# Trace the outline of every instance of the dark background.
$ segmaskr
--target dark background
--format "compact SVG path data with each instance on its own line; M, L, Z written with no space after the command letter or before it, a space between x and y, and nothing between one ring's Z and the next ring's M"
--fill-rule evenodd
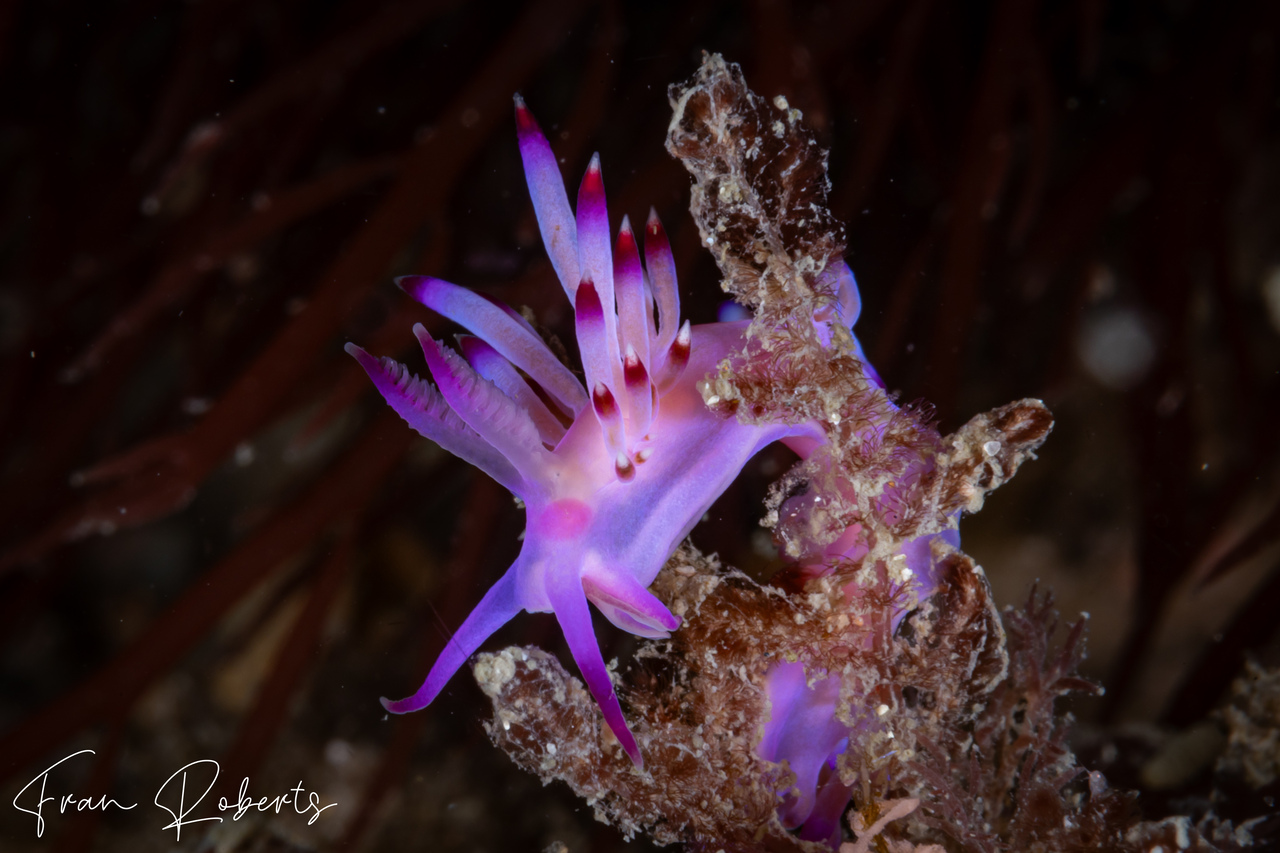
M347 849L536 850L559 838L576 851L625 847L560 785L543 789L487 743L484 699L464 673L427 712L388 720L376 700L413 691L447 635L516 554L523 516L499 487L416 436L391 414L341 347L348 339L421 368L410 327L421 320L439 337L451 330L392 286L394 275L430 272L531 308L572 347L571 314L540 247L516 149L511 93L521 91L551 139L573 189L593 150L601 152L613 223L656 206L674 239L686 316L710 321L719 303L718 274L687 216L688 175L664 153L668 84L691 76L705 48L740 63L758 93L787 96L831 149L832 206L845 223L865 308L856 329L876 367L903 399L931 401L944 430L1019 396L1043 397L1058 421L1039 458L962 527L966 548L988 571L1000 602L1021 601L1034 579L1057 592L1064 619L1091 612L1089 675L1108 685L1106 698L1080 705L1082 755L1121 784L1141 784L1135 770L1165 737L1207 716L1249 654L1273 666L1280 593L1280 166L1279 5L1271 2L931 2L639 4L140 0L136 2L11 2L0 5L0 619L0 845L6 850L163 850L174 843L150 797L169 774L194 759L218 759L224 783L251 776L251 794L276 796L300 781L337 806L309 827L296 815L184 831L185 850ZM790 461L779 449L761 455L693 535L697 544L762 577L777 567L757 523L763 491ZM51 781L50 791L109 794L139 809L51 817L44 838L8 802L42 767L81 748L96 749ZM520 616L491 642L560 643L549 616ZM1195 806L1195 783L1143 793L1149 818ZM606 655L632 648L614 636Z

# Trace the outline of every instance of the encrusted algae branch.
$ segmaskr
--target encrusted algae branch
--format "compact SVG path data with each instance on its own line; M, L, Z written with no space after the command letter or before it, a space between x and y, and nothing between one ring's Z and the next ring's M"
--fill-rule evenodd
M840 295L857 289L838 286L849 270L841 261L846 248L844 229L828 208L827 156L783 97L768 101L749 90L738 67L709 54L692 81L672 88L667 148L693 175L691 206L704 245L714 254L724 276L722 287L754 312L746 348L735 358L725 359L700 388L708 405L733 409L743 421L780 420L822 423L827 441L811 449L804 464L777 485L766 524L775 528L784 554L801 563L846 532L855 521L867 529L872 558L891 559L896 542L953 528L956 511L978 511L984 494L1004 482L1047 436L1053 420L1039 400L1023 400L974 419L955 435L943 441L920 406L897 407L867 362L850 330L860 306L838 304ZM777 528L779 505L805 483L811 496L799 522ZM886 498L898 505L893 512L882 511ZM908 481L914 494L899 494Z
M801 115L780 97L770 103L747 88L739 68L709 54L692 80L671 90L672 115L666 147L692 174L691 207L703 244L712 252L724 276L722 288L755 313L747 334L749 345L736 359L725 359L701 389L708 405L733 409L746 421L775 417L840 425L853 407L864 419L889 416L870 392L875 383L865 375L850 327L860 306L838 304L839 276L848 272L840 261L846 249L843 225L831 214L826 202L830 186L826 155L800 121ZM838 312L846 322L833 322Z
M738 66L725 63L720 55L708 55L692 81L671 89L673 116L668 129L667 150L686 165L694 178L690 206L706 247L712 252L726 277L721 286L757 314L751 333L769 350L796 351L795 342L813 334L813 318L831 315L838 294L830 271L846 251L844 227L828 208L827 156L801 121L802 116L780 96L770 103L748 89ZM856 347L846 329L837 332L848 351Z

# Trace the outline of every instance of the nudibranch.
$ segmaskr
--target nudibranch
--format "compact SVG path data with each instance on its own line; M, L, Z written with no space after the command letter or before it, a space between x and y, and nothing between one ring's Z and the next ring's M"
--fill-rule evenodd
M421 325L414 327L435 387L392 359L374 357L352 343L347 346L389 404L419 433L486 472L525 503L527 528L520 555L459 627L414 696L382 704L394 714L424 709L483 641L520 611L554 612L576 662L611 731L636 765L642 766L641 752L628 726L592 628L589 601L620 629L643 637L664 638L681 623L647 588L672 552L756 452L778 439L809 447L823 438L815 424L749 423L707 406L697 384L726 358L742 351L747 322L681 325L674 259L662 226L652 211L644 228L643 261L627 218L613 241L598 154L591 159L572 211L553 151L520 96L515 97L519 147L541 235L554 270L572 304L585 386L517 312L473 291L432 277L410 276L397 282L409 295L471 333L459 338L460 354L433 339ZM857 293L845 293L842 301L855 306ZM841 284L853 288L851 274Z

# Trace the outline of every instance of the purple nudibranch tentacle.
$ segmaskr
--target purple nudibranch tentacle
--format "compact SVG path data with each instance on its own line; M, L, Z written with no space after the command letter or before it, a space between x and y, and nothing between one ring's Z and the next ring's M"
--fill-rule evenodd
M548 582L548 595L567 643L590 692L602 711L605 720L623 748L637 767L643 767L643 759L634 737L627 724L594 633L584 588L575 579L559 576Z
M420 710L430 704L463 663L495 632L523 609L517 590L516 578L520 567L518 562L493 585L459 628L450 638L419 690L409 697L394 701L384 698L380 700L385 709L391 713L402 714Z

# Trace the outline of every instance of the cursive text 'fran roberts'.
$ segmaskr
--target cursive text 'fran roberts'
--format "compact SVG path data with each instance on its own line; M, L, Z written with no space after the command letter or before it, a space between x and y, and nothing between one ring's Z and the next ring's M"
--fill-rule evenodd
M307 790L301 781L287 791L273 795L250 792L250 778L242 778L236 798L219 797L216 804L204 802L216 785L220 772L218 761L201 759L186 764L168 777L155 792L154 804L171 818L161 829L175 831L175 841L180 841L182 828L209 822L219 823L226 819L238 821L250 811L286 813L291 809L298 816L309 816L308 825L314 824L324 811L334 807L337 803L323 803L319 792ZM128 811L137 808L137 802L126 805L105 794L83 794L76 792L50 792L50 775L63 764L81 756L94 755L94 750L86 749L68 755L46 768L32 779L17 793L12 802L15 809L35 817L36 838L43 837L50 817L74 811L107 811L112 808Z

